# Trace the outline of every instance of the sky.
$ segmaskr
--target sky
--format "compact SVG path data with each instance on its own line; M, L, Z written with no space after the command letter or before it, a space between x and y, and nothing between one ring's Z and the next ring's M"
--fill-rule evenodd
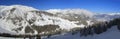
M93 12L100 13L107 13L120 12L120 0L0 0L0 5L24 5L33 7L37 9L43 10L54 9L77 9L75 8L85 9Z

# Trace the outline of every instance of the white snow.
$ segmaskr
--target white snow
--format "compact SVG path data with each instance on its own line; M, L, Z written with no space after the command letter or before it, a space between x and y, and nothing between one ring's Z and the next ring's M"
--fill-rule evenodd
M45 15L41 15L43 16L45 21L40 20L35 22L36 25L40 25L41 26L51 24L59 25L61 29L65 29L69 30L76 27L80 27L78 26L73 22L71 22L67 20L57 17L53 17ZM52 19L53 20L48 20L48 19Z
M9 31L14 31L12 30L20 27L20 25L23 27L21 31L18 31L18 34L24 34L25 32L25 28L26 26L30 26L31 25L27 22L30 21L28 20L35 19L35 22L33 24L40 26L48 25L51 24L60 26L61 29L65 29L69 31L69 30L74 28L77 27L81 27L86 26L82 24L80 25L76 25L75 22L70 21L66 19L60 18L62 17L51 16L43 13L39 15L37 14L35 13L37 12L30 12L33 11L40 11L31 7L19 5L12 5L10 6L0 6L5 8L0 8L0 13L2 17L0 20L2 24L1 24L0 28L1 27ZM66 10L60 10L60 12L63 11L63 13L69 13L82 14L86 14L86 16L89 12L89 14L92 13L86 10L80 9L68 9ZM12 18L21 18L22 20L23 21L18 21L21 19L18 19L14 22L16 22L16 26L14 23L13 25L13 20L15 19L11 19ZM16 9L12 12L9 10L13 9L14 8ZM35 34L37 34L37 31L34 30ZM11 18L9 19L6 18ZM51 14L50 12L49 14ZM83 12L85 13L82 13ZM41 20L42 19L44 20Z
M22 28L23 27L21 31L18 31L18 34L24 34L25 32L25 28L26 26L30 26L31 25L27 22L30 21L28 20L35 19L35 23L34 21L33 24L40 26L48 25L51 24L60 26L61 29L65 29L69 31L70 30L77 27L82 27L87 26L81 23L80 25L75 24L81 21L70 21L67 19L61 18L63 17L55 16L51 16L47 14L42 13L39 15L35 13L39 13L37 12L30 12L33 11L40 11L37 9L35 9L31 7L19 5L12 5L10 6L0 6L0 16L2 16L2 18L0 20L1 22L0 27L6 30L13 32L16 32L12 30L20 27L19 23L20 25L21 23ZM95 14L87 10L81 9L49 9L51 10L46 10L47 12L51 12L49 14L63 13L60 15L64 17L65 16L63 15L68 16L67 14L77 14L84 15L90 17L91 17ZM20 18L23 20L19 22L18 20L15 20L16 24L16 25L12 23L14 22L11 22L15 19L8 19L9 18ZM86 20L86 21L88 24L89 25L93 24L94 23L90 21L92 20ZM15 8L14 12L12 13L9 11L12 9ZM34 30L35 33L33 34L37 34L37 32L38 31ZM76 15L75 18L78 18Z
M107 21L111 20L115 18L120 18L120 13L98 13L96 14L95 14L94 18L99 21Z
M73 35L70 33L69 33L58 35L51 36L50 38L42 37L42 39L119 39L120 38L119 35L120 37L120 32L115 25L114 27L113 27L109 29L105 32L100 34L94 34L93 36L91 35L86 36L88 37L81 36L83 37L80 37L80 33L78 32L77 34ZM14 38L4 37L0 37L0 39L24 39L22 38ZM44 33L44 32L43 31L43 33ZM27 39L28 39L28 38L27 37Z
M86 21L88 25L91 25L95 23L91 22L91 20L88 20Z
M1 23L0 22L0 27L9 31L13 31L11 29L17 28L19 26L15 26L11 23L10 19L7 23L6 20L4 20L0 19Z
M83 37L80 37L80 33L78 32L77 34L73 35L70 33L63 35L56 36L48 38L43 38L46 39L119 39L120 38L119 35L120 37L120 32L116 27L115 25L114 27L113 27L109 29L107 29L109 30L101 34L94 34L93 36L89 35L87 37L81 36Z

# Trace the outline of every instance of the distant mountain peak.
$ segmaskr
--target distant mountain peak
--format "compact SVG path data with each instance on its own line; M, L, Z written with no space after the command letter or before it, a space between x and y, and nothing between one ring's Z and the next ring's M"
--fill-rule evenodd
M13 8L20 11L25 11L23 12L27 11L38 10L36 9L28 6L20 5L12 5L10 6L0 6L0 10L2 11L9 10L13 9Z

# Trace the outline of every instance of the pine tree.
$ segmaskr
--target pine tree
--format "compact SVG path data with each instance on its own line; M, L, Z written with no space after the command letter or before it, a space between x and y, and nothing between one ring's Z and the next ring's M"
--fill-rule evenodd
M118 30L120 30L120 25L117 25Z
M52 34L50 34L46 37L49 38L50 38Z
M98 24L96 24L94 28L94 32L97 34L98 34L102 33L101 26Z
M41 36L40 35L36 35L36 39L41 39Z
M117 27L119 31L120 29L120 18L116 20L117 22Z
M91 26L88 26L88 35L93 35L93 32L91 31L93 31Z
M85 27L81 29L80 32L80 36L86 36L86 27Z
M84 32L83 28L81 28L80 31L80 36L83 36Z
M102 26L103 32L107 31L107 24L105 24Z

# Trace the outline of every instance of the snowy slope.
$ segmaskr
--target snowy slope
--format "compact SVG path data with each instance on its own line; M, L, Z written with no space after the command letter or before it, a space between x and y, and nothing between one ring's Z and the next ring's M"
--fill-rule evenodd
M90 35L86 36L88 37L81 36L83 37L80 37L80 33L78 32L77 34L73 35L70 33L69 33L62 35L52 36L49 38L41 38L44 39L119 39L120 38L119 35L120 37L120 32L115 25L114 27L113 27L109 29L105 32L101 34L97 35L97 34L92 35L94 36ZM4 37L0 37L0 39L16 39L14 38L10 38ZM22 38L15 38L18 39L24 39Z
M54 14L50 12L49 14L49 12L41 11L37 9L31 7L20 5L12 5L10 6L0 6L0 20L1 22L0 27L8 31L13 32L17 34L45 34L49 32L50 33L51 33L62 30L69 31L74 28L82 27L93 24L92 19L91 17L93 16L92 13L86 10L78 9L74 10L76 9L68 10L66 12L66 9L64 13L68 13L66 14ZM80 13L82 14L77 14ZM92 15L87 15L90 14ZM67 12L68 11L70 12ZM60 16L61 15L63 16ZM46 28L48 29L45 29Z
M102 21L106 21L106 20L108 21L115 18L119 18L120 17L120 13L110 14L96 14L84 9L53 9L42 11L28 6L18 5L12 5L10 6L0 6L0 31L1 31L0 33L4 33L17 34L29 34L31 35L36 34L47 35L45 34L49 35L47 34L53 34L53 35L57 33L58 35L58 33L61 34L61 33L63 34L64 32L68 32L79 28L83 28L83 27L91 25L95 23L96 22ZM110 29L106 32L99 35L90 36L84 37L80 37L80 35L79 37L80 33L74 34L76 35L71 35L71 33L68 33L64 35L59 35L54 37L48 38L44 38L47 39L67 39L65 38L69 39L67 38L74 39L109 39L106 37L112 37L110 36L114 34L115 38L120 38L118 37L119 35L119 31L116 30L116 27L114 27ZM1 36L0 38L2 38Z
M117 28L116 26L115 26L111 28L107 31L103 33L98 35L96 34L92 36L90 35L86 37L82 36L84 37L80 37L80 33L78 33L74 35L73 35L70 33L64 35L56 36L48 38L43 38L46 39L119 39L120 38L119 35L120 37L120 32Z

